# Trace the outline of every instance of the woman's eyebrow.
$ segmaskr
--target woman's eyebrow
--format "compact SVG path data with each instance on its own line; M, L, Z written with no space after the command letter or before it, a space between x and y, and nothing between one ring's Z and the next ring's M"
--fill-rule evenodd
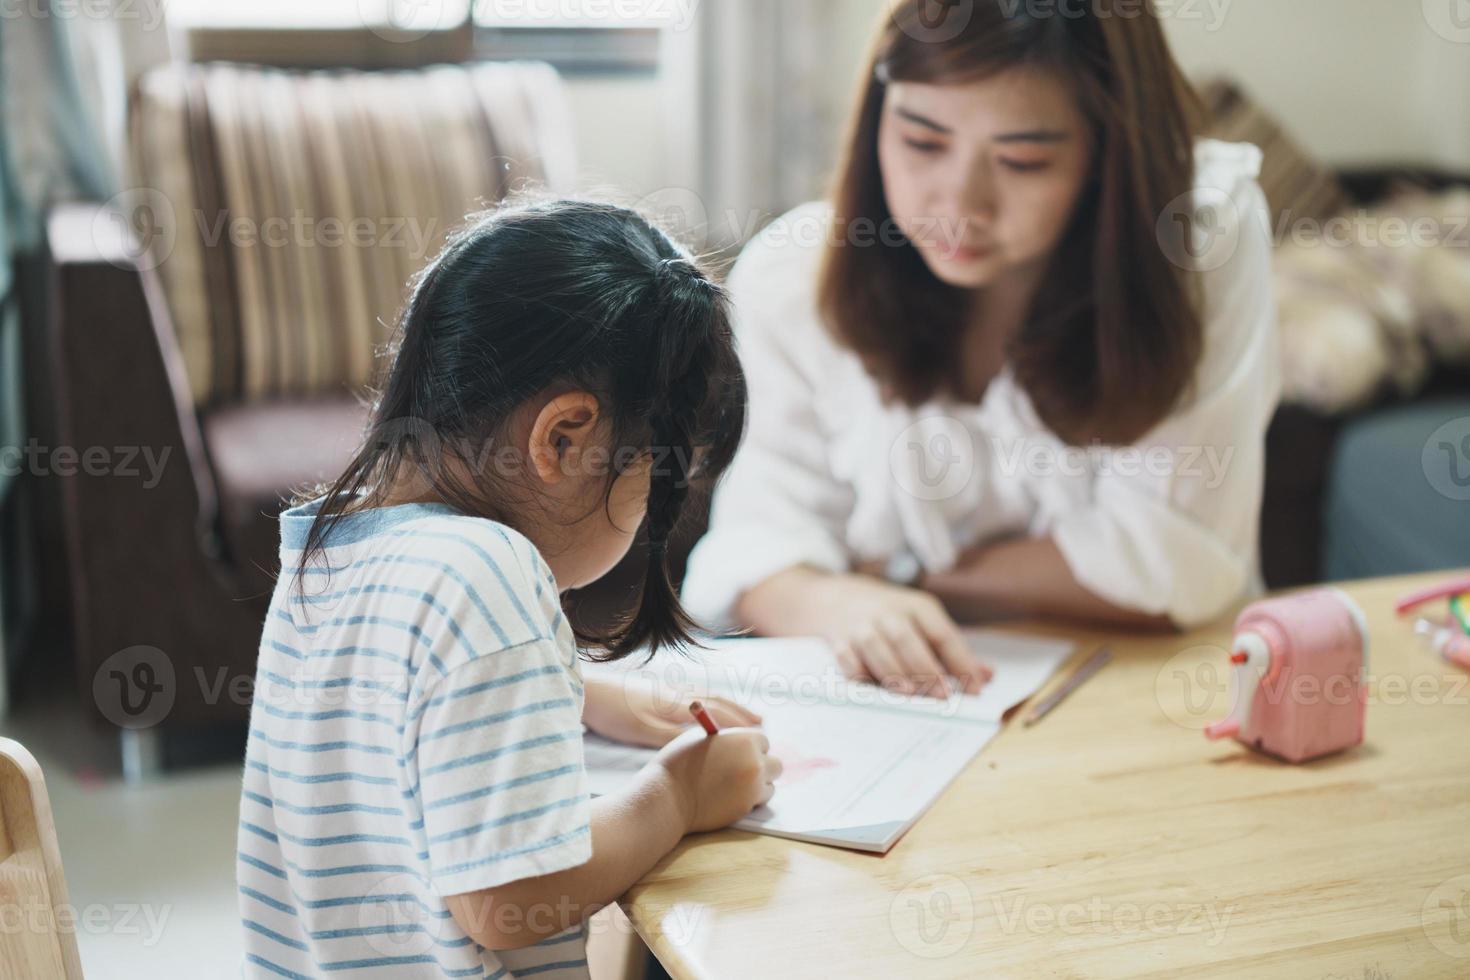
M994 142L1006 144L1023 143L1036 143L1055 144L1065 142L1071 139L1071 134L1063 130L1047 129L1036 129L1001 134L993 138ZM895 114L906 120L945 136L953 133L953 129L925 116L904 107L895 107Z
M1070 133L1059 130L1031 130L1002 134L994 137L994 142L1001 143L1008 143L1030 142L1054 144L1068 141L1071 137Z
M942 134L952 134L952 129L912 111L902 107L897 107L895 111L897 115L909 121Z

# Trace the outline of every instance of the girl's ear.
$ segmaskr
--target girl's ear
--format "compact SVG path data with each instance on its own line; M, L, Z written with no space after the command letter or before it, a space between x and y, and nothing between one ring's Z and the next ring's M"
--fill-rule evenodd
M590 392L572 391L554 397L540 410L532 424L529 439L528 454L533 472L544 484L553 485L572 474L564 464L569 460L582 459L593 446L600 414L598 401Z

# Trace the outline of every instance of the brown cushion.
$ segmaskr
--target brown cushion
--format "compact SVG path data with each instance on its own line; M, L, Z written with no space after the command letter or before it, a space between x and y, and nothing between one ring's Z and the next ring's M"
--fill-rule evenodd
M262 398L318 396L360 387L371 379L375 355L404 298L406 282L424 266L464 217L526 187L568 192L576 174L570 115L559 76L545 63L520 62L436 66L415 71L292 72L229 64L169 64L142 77L131 116L136 190L128 202L163 282L196 405L203 407Z
M278 568L279 527L276 519L292 492L335 478L345 467L360 442L367 417L367 408L352 398L275 401L227 407L206 414L202 419L204 436L219 488L221 532L233 563L254 597L268 596Z
M1325 221L1348 205L1348 197L1332 170L1314 158L1286 133L1279 122L1252 100L1241 88L1229 81L1218 80L1203 85L1200 91L1212 118L1206 135L1226 141L1252 143L1261 149L1264 157L1259 182L1273 211L1274 228L1280 229L1302 220Z

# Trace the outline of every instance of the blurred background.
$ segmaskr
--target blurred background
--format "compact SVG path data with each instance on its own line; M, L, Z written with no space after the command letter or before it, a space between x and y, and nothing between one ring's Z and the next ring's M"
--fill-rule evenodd
M232 864L239 776L256 643L274 572L275 515L291 490L333 474L355 445L374 358L411 277L466 213L523 189L597 193L646 208L720 264L775 215L824 191L880 0L59 0L0 0L0 696L0 733L22 740L45 766L72 906L88 914L74 929L89 977L234 975L239 959ZM1271 587L1465 565L1470 549L1470 4L1467 0L1158 0L1168 36L1211 110L1209 134L1260 144L1275 227L1286 395L1271 433L1262 550ZM581 601L580 616L607 616L638 573L626 568ZM963 17L967 0L935 4L940 16Z

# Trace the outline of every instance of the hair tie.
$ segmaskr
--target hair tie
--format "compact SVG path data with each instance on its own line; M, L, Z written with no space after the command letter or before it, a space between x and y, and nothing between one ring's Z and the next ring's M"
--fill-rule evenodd
M681 286L693 284L707 290L716 289L715 285L691 259L681 256L661 259L656 268L656 276L669 286Z

